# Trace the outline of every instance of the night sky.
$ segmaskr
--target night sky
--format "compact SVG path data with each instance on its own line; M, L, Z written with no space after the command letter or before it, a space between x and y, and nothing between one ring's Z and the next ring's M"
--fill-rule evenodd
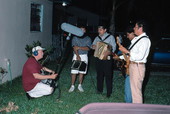
M170 17L167 15L169 15L170 7L168 3L167 2L169 1L161 0L118 0L118 2L124 2L117 8L115 17L116 21L116 31L119 32L124 31L127 26L130 22L134 22L141 19L145 20L149 26L147 27L149 28L148 31L151 36L157 38L155 39L162 37L170 37L170 28L169 30L170 22ZM72 0L72 6L76 6L81 8L95 13L100 15L101 16L106 16L108 17L111 11L112 7L112 0Z

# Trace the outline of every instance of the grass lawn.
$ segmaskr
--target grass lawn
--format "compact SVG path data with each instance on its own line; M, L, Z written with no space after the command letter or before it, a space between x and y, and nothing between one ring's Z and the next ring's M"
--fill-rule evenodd
M95 91L96 85L96 74L95 72L93 59L91 59L90 64L89 71L84 80L83 85L85 92L81 93L77 90L78 81L77 80L76 86L76 90L72 93L68 93L68 90L70 86L70 70L71 62L70 64L71 59L69 59L67 63L65 65L60 75L60 81L61 95L60 99L56 99L57 94L56 91L53 95L41 97L41 98L29 100L27 99L24 91L23 90L21 81L21 77L19 77L13 81L11 86L10 83L6 83L0 86L0 109L8 105L8 102L13 102L19 107L17 111L13 111L10 113L15 114L68 114L75 114L80 108L89 103L98 102L115 102L117 103L124 102L124 79L121 75L120 77L120 72L114 72L113 89L113 93L110 99L106 98L106 88L103 95L96 94L96 89ZM170 87L169 83L170 81L170 77L162 76L150 76L144 94L144 98L145 104L157 104L170 105ZM52 63L48 66L53 69L55 65L55 62L50 62ZM0 113L4 113L5 114L5 112L0 112Z

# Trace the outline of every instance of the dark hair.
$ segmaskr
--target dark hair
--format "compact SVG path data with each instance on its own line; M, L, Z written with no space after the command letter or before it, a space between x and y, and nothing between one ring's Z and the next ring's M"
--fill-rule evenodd
M134 25L130 25L126 28L125 33L130 33L134 32Z
M82 28L88 29L87 28L87 27L83 25L80 25L77 27Z
M107 29L107 26L105 25L99 25L98 28Z
M147 28L146 26L146 22L144 20L140 20L135 23L139 26L137 27L142 27L143 28L143 32L146 32Z

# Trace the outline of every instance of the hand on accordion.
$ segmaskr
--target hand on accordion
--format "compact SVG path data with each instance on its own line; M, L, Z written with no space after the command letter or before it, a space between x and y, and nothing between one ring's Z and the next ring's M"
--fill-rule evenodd
M76 57L76 60L81 61L81 59L79 55Z
M96 49L96 45L92 45L92 49L96 50L94 49Z
M112 53L108 50L107 50L103 53L104 55L104 57L106 57L110 55Z

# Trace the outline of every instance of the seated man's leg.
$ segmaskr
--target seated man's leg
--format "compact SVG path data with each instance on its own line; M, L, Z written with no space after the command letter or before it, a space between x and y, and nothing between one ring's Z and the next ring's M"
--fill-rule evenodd
M38 83L37 84L32 90L27 92L30 96L36 98L41 97L45 95L50 95L53 91L54 89L48 85L40 82Z

